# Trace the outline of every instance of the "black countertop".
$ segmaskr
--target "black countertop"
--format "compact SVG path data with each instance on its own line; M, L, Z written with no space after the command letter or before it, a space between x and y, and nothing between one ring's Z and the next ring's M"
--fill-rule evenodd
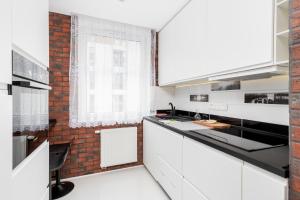
M177 133L207 145L211 147L219 150L230 155L263 169L285 178L289 178L289 146L285 146L262 150L250 152L246 151L216 140L196 133L189 131L183 131L167 125L159 121L159 119L155 117L149 116L151 117L145 117L144 119L154 123Z

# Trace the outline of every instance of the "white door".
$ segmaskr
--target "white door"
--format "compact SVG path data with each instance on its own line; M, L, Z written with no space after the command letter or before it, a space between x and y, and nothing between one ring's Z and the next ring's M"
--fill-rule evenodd
M49 181L49 145L48 141L46 141L41 145L15 168L13 172L12 183L12 188L18 188L18 192L12 193L12 200L19 200L23 199L34 200L40 200L45 197L45 195L48 189ZM33 192L27 192L29 191L35 191Z
M44 196L41 200L49 200L49 191L50 193L49 189L46 189Z
M0 111L1 109L0 116L1 125L0 128L0 145L1 149L0 154L1 161L0 168L0 181L1 195L1 199L10 199L11 186L12 164L12 96L8 96L6 90L0 90Z
M194 185L199 191L210 200L241 200L242 174L242 168L243 162L222 152L190 139L184 137L183 150L183 174L184 178Z
M1 15L0 20L1 27L0 36L0 66L0 84L3 83L10 84L12 81L11 74L12 70L12 66L11 61L12 60L11 55L11 37L12 31L11 33L12 25L11 27L12 21L12 5L11 0L3 0L5 1L1 1L0 11Z
M285 179L270 173L266 171L256 167L249 164L245 164L243 168L243 189L242 187L243 200L287 200L288 187L288 183L287 179Z

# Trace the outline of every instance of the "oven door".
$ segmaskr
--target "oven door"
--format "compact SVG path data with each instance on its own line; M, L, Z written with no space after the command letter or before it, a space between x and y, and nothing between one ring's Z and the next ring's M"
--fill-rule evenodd
M33 151L47 139L48 135L49 118L48 107L48 100L49 86L41 84L41 87L34 82L28 81L14 81L12 86L13 102L13 168L14 168L33 152Z

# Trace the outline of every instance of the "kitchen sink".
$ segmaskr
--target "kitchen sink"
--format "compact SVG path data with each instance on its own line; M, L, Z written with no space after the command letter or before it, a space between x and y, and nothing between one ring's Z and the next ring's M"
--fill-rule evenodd
M166 116L157 116L158 119L167 121L167 120L170 121L176 121L183 122L192 121L191 119L183 117L177 116L172 116L168 115Z
M183 131L187 131L203 129L207 129L208 128L197 124L194 124L191 120L185 121L179 121L175 119L162 119L158 121L160 121L160 122L165 124L169 126Z

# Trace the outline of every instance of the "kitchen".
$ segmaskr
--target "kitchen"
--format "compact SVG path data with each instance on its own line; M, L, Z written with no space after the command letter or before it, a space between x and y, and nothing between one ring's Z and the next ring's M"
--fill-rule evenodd
M300 138L300 115L299 24L300 0L175 0L97 0L25 0L4 0L0 8L2 15L1 47L0 100L2 123L0 141L2 163L0 167L2 195L1 199L14 200L43 200L54 199L71 200L121 199L140 200L154 199L191 200L300 200Z

